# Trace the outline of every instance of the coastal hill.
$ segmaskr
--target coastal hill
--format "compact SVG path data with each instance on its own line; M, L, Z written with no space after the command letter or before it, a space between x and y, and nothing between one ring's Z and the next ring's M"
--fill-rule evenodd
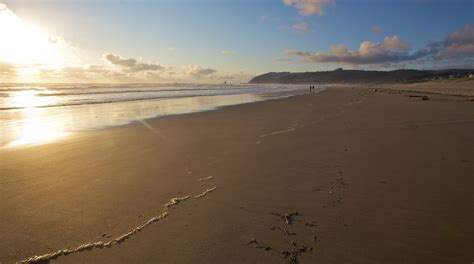
M332 84L357 83L361 84L366 83L378 84L385 83L392 83L415 82L431 80L448 79L473 78L474 69L465 69L433 70L405 70L383 71L346 70L340 68L333 71L309 72L301 72L297 73L285 72L271 72L254 77L249 83L256 84L268 84L272 83L281 84Z

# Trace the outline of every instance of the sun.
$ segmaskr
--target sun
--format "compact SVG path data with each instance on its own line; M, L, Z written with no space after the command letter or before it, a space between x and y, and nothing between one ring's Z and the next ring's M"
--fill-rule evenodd
M0 61L16 64L22 66L26 72L33 72L30 68L37 69L44 67L51 68L62 68L65 62L64 51L66 44L62 38L56 37L42 30L37 26L27 23L17 16L9 9L4 5L0 3Z

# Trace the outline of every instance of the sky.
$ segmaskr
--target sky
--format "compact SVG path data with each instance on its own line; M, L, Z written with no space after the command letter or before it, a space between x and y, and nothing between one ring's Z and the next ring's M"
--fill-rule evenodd
M474 0L134 0L0 0L0 82L195 82L199 83L246 82L256 75L272 71L325 71L337 68L389 70L403 68L423 69L474 68Z

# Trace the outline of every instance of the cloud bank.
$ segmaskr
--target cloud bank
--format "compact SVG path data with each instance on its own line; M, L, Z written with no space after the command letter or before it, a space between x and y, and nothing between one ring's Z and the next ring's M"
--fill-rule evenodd
M357 65L376 65L415 61L420 60L428 61L441 60L448 60L458 58L465 58L474 57L474 27L470 25L466 25L462 30L451 33L443 41L433 42L418 50L411 52L408 44L401 40L399 36L385 37L383 41L376 43L368 41L362 42L357 50L349 50L346 45L342 44L332 46L329 52L307 52L295 50L291 50L287 52L290 55L298 57L304 62L309 63L337 63Z
M125 57L112 53L107 53L103 55L101 60L97 57L97 64L85 65L81 62L81 58L76 56L78 49L69 44L64 38L47 33L25 22L5 5L0 3L0 82L183 82L200 82L204 83L221 82L232 80L238 82L247 82L252 76L242 73L221 73L214 69L197 65L185 65L181 66L165 65L155 62L151 62L136 58ZM223 51L224 56L235 54L233 50ZM168 51L175 51L176 47L169 47Z
M243 72L235 73L221 73L214 69L195 65L187 65L179 66L169 65L167 66L155 63L146 63L139 59L135 58L127 58L111 53L102 55L102 57L107 64L103 65L93 65L66 67L59 69L44 68L39 70L37 76L41 81L48 82L59 82L63 81L70 82L109 82L164 83L187 83L191 82L200 83L222 83L226 81L236 83L246 82L254 76ZM0 63L0 81L3 74L10 77L15 71L15 65Z
M146 63L136 58L127 58L111 53L101 56L107 64L100 65L96 64L80 66L69 66L61 68L48 68L46 67L36 68L34 76L29 76L28 79L18 79L22 72L29 69L28 65L17 64L9 62L0 62L0 82L75 82L79 83L90 82L94 83L99 82L122 83L187 83L191 82L198 83L221 83L225 82L240 83L249 81L253 76L242 72L234 73L219 72L214 69L197 65L186 65L180 66L170 65L166 66L155 63Z
M466 25L461 31L457 31L450 34L446 38L443 43L440 44L436 43L432 45L441 45L442 49L438 57L441 58L457 57L466 56L472 56L474 53L474 26L470 25Z
M329 5L333 4L336 0L283 0L283 3L288 6L292 6L297 8L298 9L300 14L304 16L319 15L323 15L324 13L324 8L325 8Z

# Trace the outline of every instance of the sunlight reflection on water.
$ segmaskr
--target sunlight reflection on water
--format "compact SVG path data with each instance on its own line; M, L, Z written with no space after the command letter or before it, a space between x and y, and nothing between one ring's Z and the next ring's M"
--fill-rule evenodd
M140 98L137 100L109 103L102 102L104 96L108 99L116 99L116 93L107 92L103 95L104 87L97 91L102 92L96 95L95 90L77 90L82 93L78 97L68 89L63 90L71 94L60 96L44 96L44 93L58 92L44 87L29 87L1 91L0 107L8 107L0 110L0 148L16 147L33 144L40 144L70 137L78 132L99 129L107 127L129 124L134 121L139 121L155 117L212 110L223 106L240 104L285 97L306 93L306 86L264 86L258 87L236 86L232 88L198 87L178 87L183 95L188 97L151 99L139 99L148 94L134 90L135 93L123 95L123 90L116 89L120 96L129 99ZM154 88L155 95L160 94L179 93L178 90ZM73 99L81 99L79 105L58 106L58 105L74 103ZM215 93L223 93L220 95L203 95L210 92ZM189 93L194 94L204 94L201 96L189 97ZM223 94L236 91L241 93L237 94ZM83 104L91 99L92 104ZM317 90L324 91L324 87ZM93 101L101 98L97 103Z
M70 136L74 132L92 130L107 127L127 124L135 120L141 120L154 117L203 111L215 109L227 105L232 105L253 102L261 100L261 96L250 94L243 94L239 95L209 96L141 101L134 101L114 103L61 107L37 108L29 108L1 111L0 116L1 123L0 128L1 134L0 145L6 147L13 147L28 144L44 143ZM23 103L36 104L29 94Z

